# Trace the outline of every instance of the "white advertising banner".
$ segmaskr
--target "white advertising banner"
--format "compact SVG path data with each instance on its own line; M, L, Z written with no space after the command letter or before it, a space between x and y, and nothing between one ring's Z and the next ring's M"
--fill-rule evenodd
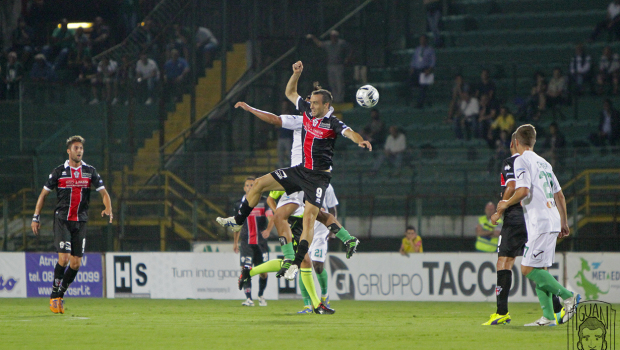
M568 285L577 290L581 295L584 300L598 300L610 303L620 303L620 253L566 253L567 275Z
M245 299L245 294L238 289L237 281L240 273L239 255L232 253L209 254L199 253L106 253L106 281L108 298L131 297L139 297L165 299ZM273 300L278 298L277 278L270 276L264 295L266 299ZM254 276L253 281L252 295L256 300L258 291L258 276Z
M22 253L0 253L0 298L14 298L19 297L23 298L27 297L27 286L25 257L25 253L21 252Z
M496 270L497 254L489 253L436 253L412 254L408 257L395 253L360 253L347 260L342 252L327 255L326 266L329 277L329 296L334 299L422 301L457 301L496 302ZM538 302L533 284L520 273L520 256L513 267L513 282L510 294L510 302ZM563 273L563 254L556 254L556 263L548 271L562 283Z

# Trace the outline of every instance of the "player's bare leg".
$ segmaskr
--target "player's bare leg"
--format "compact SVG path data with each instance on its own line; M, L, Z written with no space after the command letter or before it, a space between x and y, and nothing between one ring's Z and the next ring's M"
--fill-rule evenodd
M266 191L279 190L285 190L274 178L271 174L267 174L255 180L253 186L242 203L239 210L235 216L226 218L218 217L216 220L222 227L230 227L235 232L240 231L243 224L259 201L262 193Z
M357 248L359 245L359 240L355 237L351 236L347 230L341 225L333 215L328 212L319 211L316 220L320 222L324 225L339 239L345 244L346 250L346 258L348 259L355 253Z

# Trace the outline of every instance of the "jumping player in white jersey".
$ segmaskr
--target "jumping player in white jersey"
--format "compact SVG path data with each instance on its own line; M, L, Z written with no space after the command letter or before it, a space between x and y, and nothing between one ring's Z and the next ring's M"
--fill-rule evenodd
M568 236L570 232L567 220L566 202L559 183L550 164L543 158L533 152L536 136L535 128L531 125L527 124L519 127L516 132L516 148L520 156L516 158L514 164L516 183L514 195L510 199L500 201L497 210L500 215L509 207L521 202L523 207L528 237L521 264L522 274L536 283L536 291L544 315L538 320L524 326L552 326L556 325L554 318L552 295L556 294L563 299L565 311L564 323L574 315L576 307L580 300L580 295L572 292L563 287L546 269L553 264L557 237L562 238Z
M279 277L290 267L295 256L294 247L295 239L300 237L293 237L289 223L303 217L304 207L304 194L302 190L291 194L280 194L273 220L279 235L283 253L285 255L284 260L273 260L253 268L243 268L239 281L239 287L248 279L258 274L277 271L276 277ZM244 102L238 102L235 106L251 113L267 123L294 131L294 136L291 155L291 167L301 164L303 157L301 137L303 126L303 115L282 115L278 116L271 113L259 110L250 106ZM346 229L339 224L333 215L328 212L319 212L315 227L321 227L330 232L334 233L347 247L347 259L354 253L359 241L348 233ZM317 305L321 303L329 310L329 300L327 295L323 295L320 301L317 294L312 276L312 261L307 253L301 264L300 285L305 286L316 312ZM322 273L317 275L320 283L325 272L322 268ZM334 109L330 107L330 114ZM273 190L271 194L279 192ZM270 193L270 197L274 198Z

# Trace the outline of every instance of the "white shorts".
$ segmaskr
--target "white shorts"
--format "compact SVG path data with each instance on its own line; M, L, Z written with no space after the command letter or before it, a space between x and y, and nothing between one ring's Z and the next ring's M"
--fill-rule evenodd
M528 240L525 246L525 248L521 265L538 268L551 267L554 261L556 243L559 232L553 232L551 233L545 233L532 235L528 234Z
M288 204L297 204L298 206L297 210L291 215L299 217L303 216L304 208L304 191L299 191L291 194L292 195L283 194L280 198L277 205L276 209Z
M328 237L330 232L328 228L321 223L316 220L314 228L314 236L308 252L312 261L325 262L328 246Z

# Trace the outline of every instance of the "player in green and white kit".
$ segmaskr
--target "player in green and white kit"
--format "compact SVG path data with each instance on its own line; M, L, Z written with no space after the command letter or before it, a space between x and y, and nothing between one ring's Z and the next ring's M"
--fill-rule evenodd
M533 152L536 136L535 128L530 124L519 126L516 132L516 144L517 152L522 155L515 160L514 164L516 183L514 195L510 199L501 201L498 205L498 211L503 211L507 208L520 202L523 205L528 237L521 265L522 274L536 283L536 291L544 315L538 320L524 326L555 326L552 296L554 293L564 300L565 313L563 324L574 315L576 306L580 300L580 295L572 292L563 287L546 269L553 264L555 252L556 240L569 235L570 231L567 220L566 202L559 183L550 164L543 158Z

